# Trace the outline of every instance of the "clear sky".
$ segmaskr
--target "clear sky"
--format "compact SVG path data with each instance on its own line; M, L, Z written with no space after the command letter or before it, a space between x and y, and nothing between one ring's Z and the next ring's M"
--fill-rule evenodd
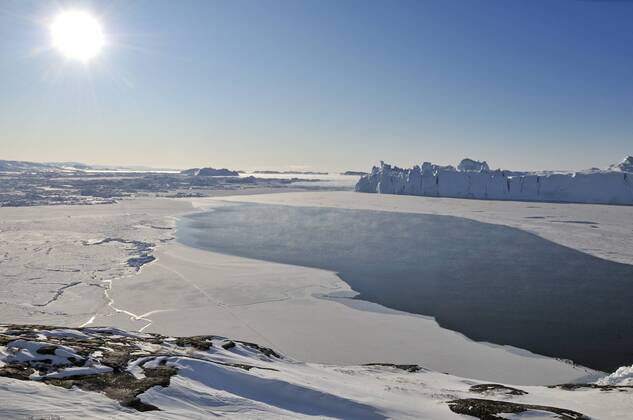
M226 0L44 1L0 0L0 159L149 165L162 167L223 166L238 169L300 168L311 169L367 169L381 159L404 167L426 161L455 165L463 156L486 160L494 167L514 169L576 169L607 166L633 153L633 2L624 0L382 0ZM71 62L50 47L49 23L60 9L87 9L100 18L108 42L101 54L89 63Z

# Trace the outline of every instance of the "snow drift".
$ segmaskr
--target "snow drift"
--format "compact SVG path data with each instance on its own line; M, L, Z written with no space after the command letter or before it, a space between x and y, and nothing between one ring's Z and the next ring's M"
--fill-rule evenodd
M409 169L403 169L381 162L380 167L374 167L370 174L362 177L356 185L356 191L360 192L413 195L435 197L472 198L479 199L566 202L614 204L633 205L633 157L628 156L619 164L610 166L608 170L595 170L571 173L542 173L499 170L490 170L488 164L470 159L463 159L457 168L450 166L439 166L427 162Z

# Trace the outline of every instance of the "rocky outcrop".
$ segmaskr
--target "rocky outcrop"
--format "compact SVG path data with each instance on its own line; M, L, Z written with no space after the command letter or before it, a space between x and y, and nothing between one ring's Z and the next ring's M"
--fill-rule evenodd
M489 420L504 419L513 414L525 415L526 417L537 416L542 417L544 413L551 415L551 418L557 418L565 420L589 420L588 416L571 410L548 406L527 404L521 404L512 402L491 400L472 398L467 399L453 400L448 403L451 411L458 414L466 415L484 420Z
M87 391L101 393L127 407L141 411L160 410L155 406L141 401L138 396L154 387L168 387L172 378L179 370L167 363L174 358L181 357L193 357L191 349L209 351L215 346L234 348L241 354L255 354L260 360L279 359L283 358L273 350L247 342L229 340L219 336L167 337L156 334L144 334L124 331L114 328L62 328L37 325L0 325L0 376L27 381L36 381L69 389L78 388ZM248 371L255 368L273 370L269 367L233 362L224 357L209 361L219 366L232 367Z

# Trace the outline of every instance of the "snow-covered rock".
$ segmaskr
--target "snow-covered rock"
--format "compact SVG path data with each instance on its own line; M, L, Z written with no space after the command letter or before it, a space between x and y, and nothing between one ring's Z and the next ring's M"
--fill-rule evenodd
M462 160L456 169L450 166L439 166L427 162L409 169L403 169L381 162L381 167L374 167L370 173L359 180L356 186L356 191L374 193L485 199L563 202L618 204L633 204L633 157L628 157L618 165L612 165L610 170L604 171L593 170L573 173L535 173L498 170L491 171L486 163L468 159Z
M415 364L372 363L363 365L342 366L305 363L285 357L270 348L217 336L168 337L156 334L143 334L108 328L91 328L56 330L34 325L0 325L0 418L4 418L125 419L148 418L156 419L223 418L273 419L328 418L351 419L429 419L510 418L620 419L631 417L633 387L580 383L555 386L510 386L505 384L484 382L432 371Z

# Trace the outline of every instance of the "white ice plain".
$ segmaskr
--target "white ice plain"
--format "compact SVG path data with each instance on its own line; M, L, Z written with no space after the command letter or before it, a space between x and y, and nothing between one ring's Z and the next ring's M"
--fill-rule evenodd
M367 373L367 368L349 367L298 365L287 372L290 378L301 377L312 385L320 377L323 385L344 393L344 389L367 389L353 397L375 405L380 397L395 407L391 414L403 418L450 418L454 416L441 401L450 398L441 390L464 382L460 377L522 385L552 384L596 379L600 373L521 350L471 341L459 334L439 327L432 318L408 314L360 301L344 304L323 295L354 292L332 272L233 257L189 248L173 241L174 217L232 201L453 215L521 228L558 243L614 261L633 263L632 235L633 207L613 206L504 202L397 196L382 196L342 192L309 192L196 199L136 199L105 206L69 206L0 209L0 253L2 257L0 317L3 323L37 323L63 326L104 325L181 336L200 334L215 334L255 342L273 348L297 360L332 365L355 365L374 362L419 364L435 372L447 372L453 376L431 373L425 379ZM80 391L68 391L46 386L2 379L0 390L4 402L21 389L25 397L36 390L41 405L69 409L73 398L106 410L120 410L111 400ZM567 407L601 418L619 418L626 409L625 399L610 395L597 402L588 394L571 404L574 395L535 386L531 394L544 397L540 402ZM148 395L164 394L175 410L163 413L175 419L187 403L168 396L174 392L212 392L200 377L192 377L179 375L173 388L152 390ZM156 260L137 269L125 263L139 254L138 243L149 244ZM409 406L400 399L420 392L438 395L426 405L415 399L416 411L397 411ZM334 375L325 380L325 371L357 372L347 382ZM218 406L230 411L230 395L224 390ZM584 220L600 225L600 230L571 221ZM249 415L278 413L252 410ZM207 410L211 402L195 401ZM395 385L410 380L414 382L406 386Z

